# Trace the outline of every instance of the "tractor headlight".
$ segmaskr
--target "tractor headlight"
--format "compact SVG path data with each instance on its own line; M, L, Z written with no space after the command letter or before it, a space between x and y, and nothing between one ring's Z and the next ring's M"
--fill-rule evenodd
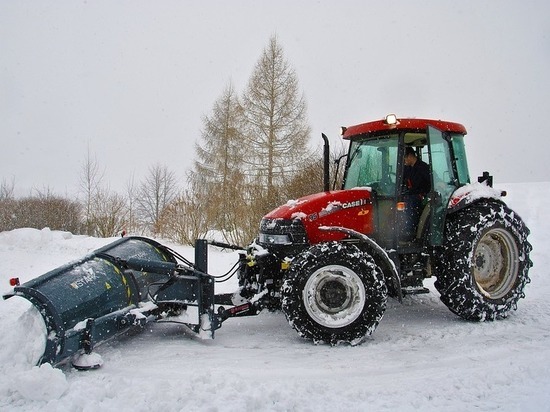
M396 115L394 114L388 114L385 118L385 123L388 125L394 125L398 124L398 120Z
M292 243L292 242L289 235L273 234L260 233L259 236L259 242L262 244L270 244L287 245Z

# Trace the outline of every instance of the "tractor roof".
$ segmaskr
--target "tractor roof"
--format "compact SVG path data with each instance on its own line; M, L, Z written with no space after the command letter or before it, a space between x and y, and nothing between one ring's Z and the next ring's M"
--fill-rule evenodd
M381 132L386 131L401 130L422 131L426 130L429 125L440 130L445 131L462 134L467 134L466 128L462 124L440 120L423 119L413 118L398 118L393 115L389 115L384 119L378 120L352 126L342 128L342 137L345 139L349 139L354 136L359 135Z

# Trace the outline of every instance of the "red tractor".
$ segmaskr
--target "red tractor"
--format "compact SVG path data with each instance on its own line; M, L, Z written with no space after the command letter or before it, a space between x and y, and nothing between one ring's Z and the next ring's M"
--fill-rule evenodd
M241 257L239 276L240 289L232 302L247 301L243 308L248 312L252 301L255 308L282 308L290 324L304 337L317 342L358 344L376 328L384 313L388 296L401 300L403 295L429 292L423 285L423 279L436 276L435 285L445 306L464 319L480 321L505 318L516 306L529 279L531 245L526 241L529 231L522 219L500 199L505 193L492 189L492 178L487 172L472 185L469 177L464 140L467 131L463 125L445 121L409 118L401 119L389 114L385 119L342 128L342 137L350 142L341 190L328 190L328 140L325 135L325 186L322 192L291 201L267 214L261 221L259 236ZM403 159L412 152L425 166L429 188L422 194L409 192L406 182L409 167Z

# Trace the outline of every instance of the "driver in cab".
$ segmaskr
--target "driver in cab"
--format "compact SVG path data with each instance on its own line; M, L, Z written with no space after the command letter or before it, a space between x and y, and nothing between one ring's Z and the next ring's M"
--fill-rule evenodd
M413 147L405 147L404 163L403 186L403 193L406 203L406 218L404 230L405 238L410 239L414 238L416 229L420 216L422 203L425 197L429 192L431 187L430 170L429 165L417 157L417 154Z

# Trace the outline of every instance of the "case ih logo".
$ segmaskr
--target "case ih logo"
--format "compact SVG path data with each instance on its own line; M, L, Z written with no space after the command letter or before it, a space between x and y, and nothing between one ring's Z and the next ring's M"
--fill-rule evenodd
M356 207L363 206L369 203L370 203L370 199L362 199L354 201L343 203L342 206L343 209L351 208Z
M337 202L332 202L328 204L326 208L322 209L319 213L314 213L308 216L309 220L313 221L317 219L331 214L336 212L340 210L363 206L371 203L370 199L366 198L367 199L361 199L349 202L343 202L345 203Z

